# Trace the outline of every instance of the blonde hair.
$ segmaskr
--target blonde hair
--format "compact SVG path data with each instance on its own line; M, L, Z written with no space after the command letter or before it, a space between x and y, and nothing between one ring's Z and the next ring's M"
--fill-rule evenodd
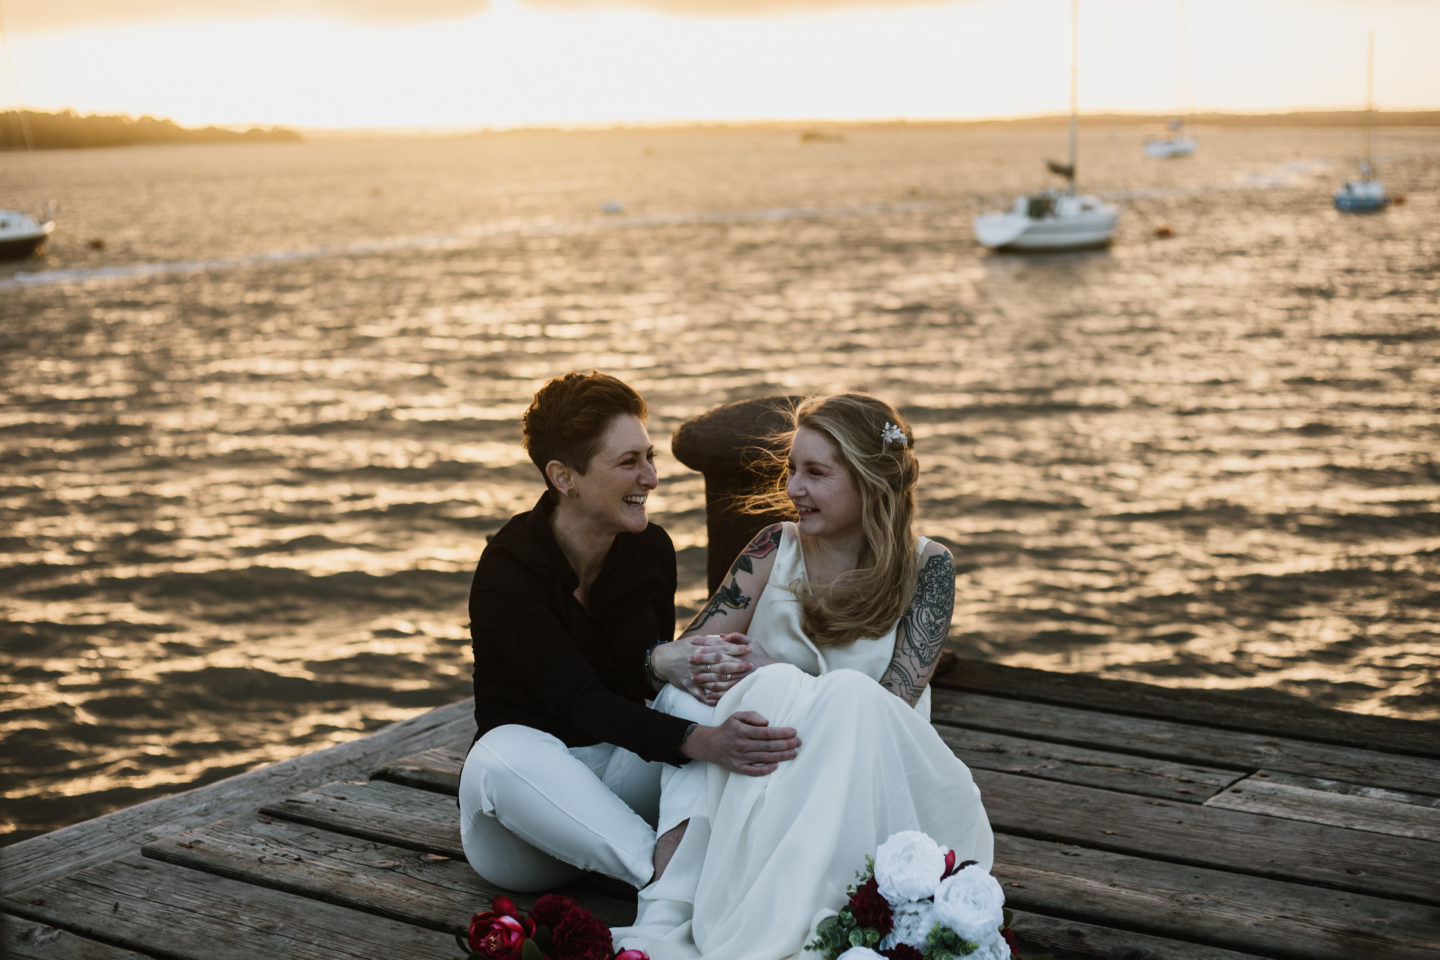
M919 468L914 451L912 429L888 403L862 393L805 398L792 410L791 425L767 443L760 457L750 465L762 475L762 489L743 501L748 512L797 516L787 494L786 462L795 433L801 426L816 430L831 440L860 492L864 545L856 567L827 584L796 584L796 591L802 605L802 627L812 642L821 647L845 646L859 639L882 636L890 630L910 605L919 568L917 539L913 529Z

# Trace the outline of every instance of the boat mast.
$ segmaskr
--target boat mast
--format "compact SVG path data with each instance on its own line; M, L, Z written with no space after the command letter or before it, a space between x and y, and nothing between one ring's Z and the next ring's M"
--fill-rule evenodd
M1078 109L1077 88L1077 50L1078 0L1071 0L1071 53L1069 143L1069 183L1068 192L1073 195L1075 191L1077 150Z
M1366 116L1364 143L1365 165L1365 176L1368 180L1372 175L1373 170L1371 150L1371 129L1373 122L1374 107L1373 102L1373 26L1368 31L1367 54Z
M1177 41L1178 51L1177 60L1179 68L1177 79L1177 119L1183 125L1186 110L1186 93L1185 86L1186 66L1185 15L1184 0L1179 0L1177 16L1178 25L1177 34Z

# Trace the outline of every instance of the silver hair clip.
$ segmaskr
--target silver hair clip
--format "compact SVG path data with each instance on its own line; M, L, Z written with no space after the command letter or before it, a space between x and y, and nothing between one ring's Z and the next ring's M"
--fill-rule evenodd
M889 444L898 442L902 448L908 446L908 439L903 431L897 426L887 421L884 426L881 432L882 444L888 446Z

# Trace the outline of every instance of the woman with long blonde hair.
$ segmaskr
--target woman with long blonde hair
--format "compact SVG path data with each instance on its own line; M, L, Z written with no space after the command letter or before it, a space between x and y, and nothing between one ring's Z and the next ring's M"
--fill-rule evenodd
M616 945L645 949L654 960L724 957L728 960L782 960L799 955L820 921L845 903L845 887L881 842L901 830L918 830L988 869L993 855L992 833L970 773L930 726L928 685L944 648L953 607L954 561L946 547L914 534L919 467L911 428L894 408L871 395L845 394L808 399L797 407L784 443L783 467L752 503L759 511L783 506L793 518L765 527L740 554L720 587L680 637L708 636L744 648L755 669L742 677L718 662L714 673L696 672L714 712L674 686L661 690L654 707L704 724L748 710L797 732L798 756L778 767L726 769L703 762L668 769L663 775L654 883L641 890L635 926L615 930Z

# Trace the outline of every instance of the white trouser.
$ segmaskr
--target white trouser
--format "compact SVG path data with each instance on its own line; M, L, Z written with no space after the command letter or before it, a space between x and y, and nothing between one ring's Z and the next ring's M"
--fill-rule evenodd
M459 790L462 846L472 869L496 885L517 892L549 889L576 878L583 871L596 871L639 887L648 883L653 873L653 857L661 771L665 764L645 761L632 752L609 744L570 748L553 735L523 725L504 725L488 731L473 745L463 768Z

